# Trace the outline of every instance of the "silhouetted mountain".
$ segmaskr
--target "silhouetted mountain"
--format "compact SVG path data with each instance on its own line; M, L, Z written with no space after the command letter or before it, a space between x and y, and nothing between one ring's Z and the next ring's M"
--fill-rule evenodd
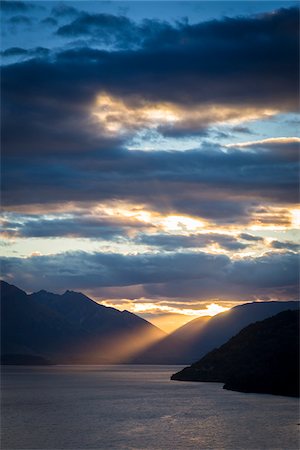
M74 347L80 346L89 335L79 327L74 327L65 320L63 316L59 315L45 305L37 303L33 298L14 286L1 281L1 354L20 354L49 355L61 353L65 354L70 351Z
M270 317L282 311L289 309L299 309L299 302L294 301L284 302L273 302L255 302L237 306L225 312L219 314L209 319L205 318L196 319L188 323L171 334L157 344L155 344L135 358L134 362L140 363L161 364L191 364L213 349L223 344L246 326L257 321Z
M2 281L1 286L1 315L2 319L1 336L1 353L13 355L17 354L42 356L48 358L54 362L103 363L118 362L126 362L134 353L166 335L161 330L143 319L126 311L122 312L112 308L108 308L98 304L81 293L67 291L62 295L54 294L44 291L29 295L14 286Z
M3 354L5 355L1 355L1 364L6 365L52 365L51 361L48 360L40 356L35 355L19 354Z
M122 312L113 308L104 306L97 303L81 293L67 290L64 294L60 295L55 294L44 291L40 291L29 296L40 305L45 305L53 311L62 316L70 323L80 327L87 332L99 335L110 334L121 329L126 330L136 329L137 326L152 326L150 323L140 317L126 311Z
M235 390L244 392L267 393L280 395L299 396L299 311L288 310L280 313L275 316L250 325L242 330L225 344L204 356L201 360L173 375L170 379L184 381L200 381L221 382L225 383L224 389Z

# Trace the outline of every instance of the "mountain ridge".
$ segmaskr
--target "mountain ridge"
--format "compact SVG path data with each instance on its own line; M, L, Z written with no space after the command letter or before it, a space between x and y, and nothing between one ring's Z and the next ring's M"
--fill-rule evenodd
M196 361L214 348L223 344L246 326L257 321L265 319L287 309L299 309L299 301L271 301L269 302L253 302L235 306L229 310L218 314L212 317L204 323L201 318L195 319L176 330L158 343L150 347L135 358L133 362L140 363L165 364L190 364Z
M2 321L1 334L2 354L34 354L63 363L105 363L166 364L192 364L212 349L221 345L249 324L269 317L283 310L299 308L299 302L254 302L236 306L230 310L211 317L202 317L192 320L169 335L142 318L128 311L122 311L99 304L80 292L67 290L62 294L56 294L42 290L29 294L1 280L2 301L1 305Z
M52 361L76 363L107 363L114 362L114 353L118 354L117 362L127 361L126 351L130 353L130 346L136 351L137 344L133 342L143 337L144 347L165 336L164 332L140 317L129 313L125 314L113 308L100 305L82 293L67 291L63 294L55 294L42 290L36 293L28 294L20 289L1 280L1 292L2 296L1 307L2 324L1 331L1 354L33 354L48 358ZM123 345L124 352L120 351Z
M225 383L224 389L246 392L263 393L292 396L299 396L299 310L287 310L264 320L256 322L245 327L236 335L220 347L215 349L208 353L197 362L172 375L171 379L181 381L218 382Z

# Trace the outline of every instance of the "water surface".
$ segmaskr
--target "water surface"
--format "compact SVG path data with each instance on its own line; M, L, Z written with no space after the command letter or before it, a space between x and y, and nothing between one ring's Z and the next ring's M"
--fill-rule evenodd
M22 367L6 366L2 372L2 420L2 450L19 449L59 450L63 449L164 450L209 449L256 450L271 449L290 450L299 448L298 433L299 425L298 400L293 398L232 392L223 390L221 384L207 383L177 382L169 380L171 374L181 369L181 366L68 366Z

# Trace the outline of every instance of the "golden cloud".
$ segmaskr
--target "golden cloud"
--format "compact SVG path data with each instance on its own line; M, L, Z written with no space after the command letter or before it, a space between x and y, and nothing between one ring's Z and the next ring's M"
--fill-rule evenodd
M191 105L187 108L170 102L151 102L138 98L124 99L115 97L105 92L98 94L96 101L92 106L91 116L98 121L104 131L109 135L122 134L146 128L155 129L166 126L186 130L189 132L195 132L200 131L205 127L212 124L231 124L235 125L244 122L272 116L279 112L275 109L251 107L236 105L231 106L214 104L198 105Z
M278 145L282 144L286 145L288 144L299 143L300 145L300 138L296 137L277 137L275 138L270 138L259 140L242 142L238 143L234 143L225 145L225 147L229 148L236 147L244 148L249 147L263 145Z

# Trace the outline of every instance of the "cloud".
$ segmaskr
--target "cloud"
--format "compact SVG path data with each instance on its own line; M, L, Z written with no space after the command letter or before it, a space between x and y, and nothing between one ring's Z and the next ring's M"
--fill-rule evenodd
M272 154L260 152L256 153L231 149L226 153L219 147L182 152L152 152L130 151L113 146L114 142L103 140L98 148L87 150L88 141L79 135L75 135L78 140L71 149L66 145L61 147L58 166L54 139L48 149L44 147L45 155L25 152L21 140L19 146L15 145L9 155L5 153L3 157L3 202L7 205L16 205L41 203L68 202L99 202L117 200L148 205L148 208L171 214L176 212L198 216L221 223L248 222L253 214L261 222L288 224L291 220L288 213L282 210L277 212L259 205L274 203L278 206L298 201L297 192L298 173L297 162L293 163L284 161L284 151L277 158ZM80 148L87 148L83 154ZM37 135L36 144L40 141Z
M253 133L248 127L242 126L238 126L238 125L234 127L230 130L233 132L243 133L248 134L253 134Z
M33 4L27 1L26 2L18 1L6 0L2 0L1 3L1 8L2 12L7 13L23 13L31 11L37 7Z
M154 122L149 110L156 109L164 117L162 108L166 103L171 109L167 115L167 121L157 125L157 131L165 136L204 135L208 127L217 122L247 120L297 108L298 76L297 60L298 50L297 14L292 10L279 10L276 14L248 19L244 18L203 23L191 27L182 24L174 28L169 24L151 23L151 35L156 44L134 50L112 51L83 47L61 50L16 64L6 65L2 71L2 96L4 141L9 144L9 154L22 146L22 152L38 153L65 151L67 147L75 150L81 146L99 148L107 135L107 122L115 115L114 125L121 119L129 131L129 136L123 136L121 140L130 139L136 130L133 124L138 122L140 127L152 127ZM97 119L97 99L102 91L115 103L115 108L123 104L126 110L112 110L101 120ZM162 31L163 27L172 28L178 39L170 41L169 34ZM127 24L129 19L113 16L115 21L122 20ZM146 113L147 119L138 120L142 112ZM172 114L178 110L178 117L172 122ZM185 40L186 33L192 37Z
M1 52L2 57L9 58L19 57L21 61L22 60L30 58L44 58L48 56L50 52L51 51L47 48L43 47L36 47L28 50L23 48L17 47L11 47Z
M93 291L99 295L109 297L110 288L113 294L112 298L131 298L126 290L126 286L130 289L134 287L142 287L143 296L147 298L160 298L164 297L205 300L213 299L236 300L253 299L266 294L271 298L286 299L296 298L298 289L298 258L294 253L276 254L271 253L259 258L250 258L234 261L223 255L211 255L204 253L180 253L129 255L97 253L74 252L55 255L43 256L33 256L29 258L4 258L2 262L3 275L6 280L30 291L43 288L62 290L67 288ZM135 290L132 298L137 298Z
M30 58L43 58L49 55L50 51L48 48L42 47L38 47L32 48L28 50L20 47L11 47L1 52L2 57L7 58L13 58L17 56L22 60L23 59L24 60Z
M161 32L161 27L173 28L168 24L164 25L152 23L152 33L155 45L134 51L130 49L119 52L111 52L85 48L74 49L58 54L56 64L51 60L48 65L41 66L34 64L30 66L14 68L12 83L17 89L18 79L23 69L31 73L26 86L30 91L36 83L39 92L42 85L36 81L40 75L47 79L51 92L58 81L67 87L71 76L74 97L85 89L86 94L108 88L112 95L121 96L132 95L145 97L150 101L167 101L188 106L196 103L228 105L246 105L284 109L297 108L295 94L298 89L297 57L298 53L298 31L297 10L280 10L271 16L260 16L253 19L244 18L203 23L193 26L186 25L192 38L185 39L186 30L183 25L175 29L177 38L167 40L166 33ZM131 21L123 16L101 16L104 22L113 27L118 33L120 21L132 29ZM89 20L94 21L98 16L88 16ZM51 77L47 74L51 71Z
M136 41L138 29L136 24L131 20L124 16L119 15L119 16L108 14L91 14L83 12L74 21L69 24L61 26L57 31L58 36L71 37L91 36L99 38L98 40L107 45L112 44L118 47L127 47L132 45Z
M270 245L273 249L280 249L290 251L294 251L296 252L300 250L300 245L296 243L285 241L286 242L282 242L275 240L273 240Z
M265 240L261 237L252 235L246 233L242 233L238 236L242 239L248 241L252 241L256 242L263 241Z
M28 26L32 24L32 20L30 17L23 15L16 15L18 16L14 16L9 19L8 22L11 25L28 25Z
M2 57L20 56L27 55L28 51L25 49L18 47L11 47L1 52Z
M53 27L57 26L58 23L57 20L51 17L47 17L47 18L42 19L40 23L43 25L44 25L48 26Z
M51 15L52 15L58 18L65 17L72 17L76 16L81 13L74 7L69 4L61 2L59 3L55 3L52 9L51 10Z
M296 156L297 142L288 140L266 140L224 148L212 142L202 142L202 146L185 152L169 151L164 143L158 152L128 151L133 138L144 128L169 136L203 135L212 123L254 117L297 108L298 76L298 29L297 8L278 10L272 14L246 18L225 19L192 25L183 22L173 25L158 21L148 21L136 25L144 40L139 47L108 50L83 47L49 52L41 49L29 60L7 65L2 69L2 93L3 203L7 206L72 202L99 202L122 201L145 204L148 208L170 214L180 213L203 217L218 223L248 223L254 215L260 220L281 220L278 213L273 215L266 210L278 206L285 210L281 224L289 224L288 206L297 201L298 163ZM116 35L119 24L129 25L123 16L87 15L72 20L71 24L94 28L98 33L100 18ZM104 93L111 103L109 107L97 101ZM125 133L108 130L119 125L125 128ZM121 26L122 37L127 35Z
M125 236L132 231L137 231L143 229L151 229L151 225L144 223L133 218L103 217L81 213L59 214L49 216L35 215L24 216L16 214L12 214L2 221L2 231L3 235L9 238L30 238L35 237L39 238L46 237L76 237L106 239L111 239Z
M182 248L201 248L216 244L221 248L231 251L237 251L245 248L250 244L244 244L232 236L213 233L202 234L194 234L186 236L180 235L161 234L149 235L144 234L139 236L136 241L143 244L147 245L160 247L168 251L173 251Z
M235 19L233 23L227 20L199 24L191 27L182 24L172 28L171 24L147 23L151 30L151 38L156 44L134 50L107 51L84 47L55 51L46 57L27 60L20 63L7 65L2 71L2 96L4 141L9 143L9 154L22 146L22 152L47 152L65 151L67 147L75 149L84 146L98 148L105 139L107 120L118 111L111 110L103 122L92 115L97 112L97 99L101 91L126 107L126 114L121 114L122 120L130 116L129 132L134 132L132 123L139 122L141 127L152 126L153 120L136 121L145 105L158 110L166 103L179 112L179 121L163 123L156 130L166 136L203 135L215 121L247 119L297 108L298 74L297 62L298 48L297 14L292 10L279 10L273 17L263 16L250 19ZM127 19L120 16L111 16L107 23L122 21L128 25ZM177 39L171 40L164 27L174 29ZM191 37L185 40L186 33Z
M235 261L228 276L228 280L231 282L246 286L251 286L252 283L259 288L265 288L267 289L273 287L282 288L284 284L286 287L291 286L297 286L299 281L299 271L298 273L299 263L298 256L295 254L286 252L288 253L282 254L270 253L258 258L251 258L239 261Z
M183 23L173 26L167 23L148 20L139 26L126 17L101 14L92 15L84 14L73 22L59 29L58 33L71 36L94 35L105 40L115 40L121 45L130 47L135 36L137 41L143 43L139 52L127 52L122 55L123 76L126 80L126 86L132 89L133 81L136 93L148 91L148 95L154 97L159 93L160 100L182 102L190 104L197 101L206 102L214 101L223 104L240 104L246 100L248 104L278 105L282 108L289 103L297 107L293 95L297 90L297 76L298 20L297 9L280 9L276 13L249 18L226 19L191 25ZM160 89L155 89L156 82L155 72L160 78ZM123 67L130 68L135 80L130 80L130 73ZM114 64L117 64L118 55L114 55ZM75 57L81 57L78 52Z
M271 153L276 156L281 154L285 160L297 161L299 158L300 138L296 137L278 137L274 138L270 138L254 141L249 141L238 143L225 145L228 149L233 147L242 149L245 148L249 150L254 149L259 149L263 151Z

